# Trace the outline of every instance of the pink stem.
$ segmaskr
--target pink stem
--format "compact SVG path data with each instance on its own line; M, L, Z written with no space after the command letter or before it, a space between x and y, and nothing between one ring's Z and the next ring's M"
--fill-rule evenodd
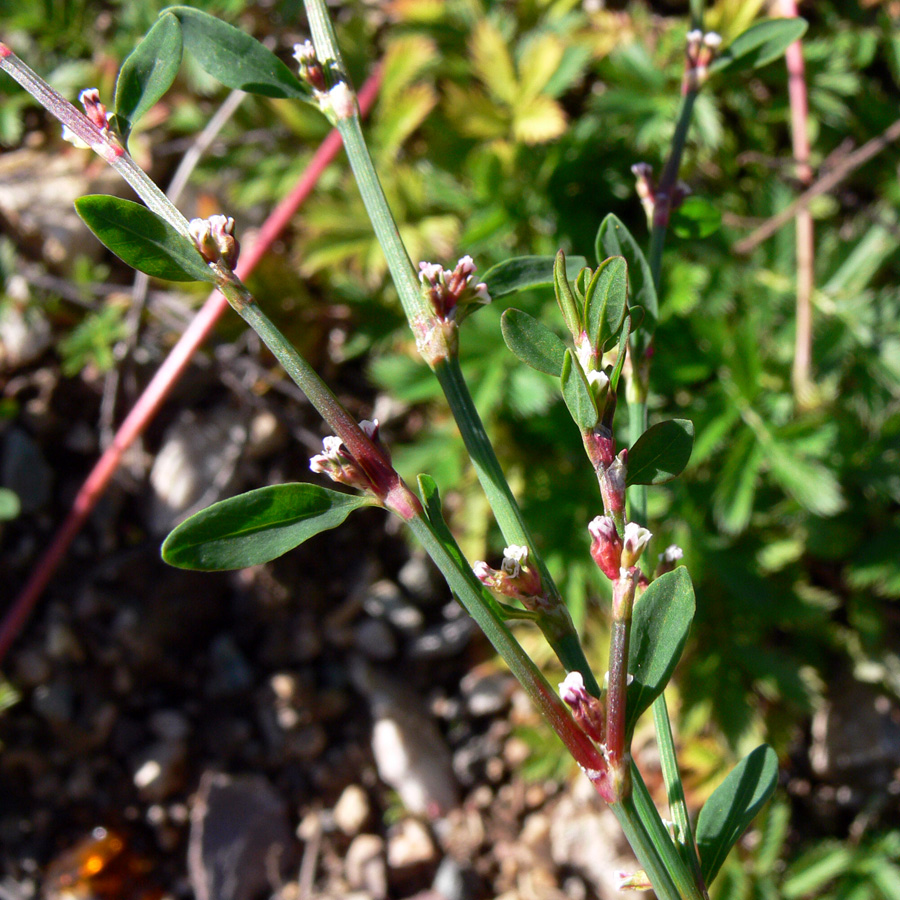
M812 349L812 296L814 285L814 233L813 220L808 208L798 210L795 218L797 279L795 348L792 375L795 398L802 404L811 392L810 374ZM796 177L806 187L812 182L813 174L809 161L810 150L808 131L808 100L802 44L798 39L787 48L786 60L791 118L793 152L796 165ZM796 0L781 0L780 9L783 17L796 17L798 13Z
M47 549L34 567L28 580L0 623L0 663L5 656L64 557L72 541L79 532L109 483L127 449L152 420L165 398L229 304L220 292L214 290L149 383L117 431L112 442L97 462L80 489L66 518ZM237 274L242 280L250 273L282 232L341 147L340 135L336 129L329 133L316 152L291 193L280 202L266 220L253 243L243 250L236 269ZM378 92L382 72L380 64L365 82L358 95L361 114L367 114Z

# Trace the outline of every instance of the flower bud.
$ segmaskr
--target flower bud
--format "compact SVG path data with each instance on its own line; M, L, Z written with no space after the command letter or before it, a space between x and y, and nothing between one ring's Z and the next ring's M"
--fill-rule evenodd
M605 714L603 704L599 699L589 694L585 687L582 673L575 671L571 671L559 686L560 695L564 702L572 708L573 717L585 733L598 744L602 744L605 740L604 729Z
M629 522L625 525L621 563L622 567L629 568L636 565L652 536L650 531L634 522Z
M668 572L673 571L677 562L683 558L683 550L678 546L672 543L663 553L658 556L659 563L655 575L657 577Z
M546 603L543 593L542 581L539 571L527 564L529 552L526 546L511 545L504 549L504 556L499 570L491 568L485 561L477 561L473 566L474 573L481 582L493 590L508 597L519 600L528 610L543 607Z
M588 529L592 539L591 550L591 556L600 569L610 580L615 581L618 577L621 564L622 542L612 518L604 516L597 516L590 522Z
M600 479L601 494L603 498L605 509L608 514L614 514L624 511L625 505L626 476L627 470L627 450L623 449L603 472Z
M190 233L198 250L205 260L210 263L221 263L232 270L236 264L240 250L240 246L234 235L234 218L221 215L213 215L207 219L195 218L188 223Z

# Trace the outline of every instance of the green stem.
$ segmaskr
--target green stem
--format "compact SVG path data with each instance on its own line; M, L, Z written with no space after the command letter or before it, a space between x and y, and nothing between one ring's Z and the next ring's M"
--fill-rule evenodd
M647 428L647 405L645 400L633 400L628 403L629 423L629 446L633 446ZM647 526L647 485L639 484L631 487L628 492L629 508L629 520Z
M632 761L631 766L632 793L621 805L631 805L644 830L656 856L661 859L664 868L669 878L674 884L676 895L684 900L707 900L677 850L636 765ZM650 870L646 869L656 890L657 882Z
M529 547L529 559L540 571L544 591L552 605L552 610L539 612L536 622L567 671L581 672L588 692L599 698L601 691L587 661L570 615L543 559L537 550L535 541L507 482L469 391L457 359L451 358L436 364L434 371L457 423L467 451L505 540L510 543Z
M695 882L699 887L705 899L709 900L705 886L699 856L690 820L682 783L679 772L673 734L664 693L655 702L653 706L654 720L663 776L667 791L670 812L675 828L675 839L684 860L690 868Z
M580 671L589 692L599 697L600 688L587 662L572 620L507 483L455 358L435 362L433 369L441 385L501 531L508 543L528 546L530 559L540 572L543 586L553 609L539 614L537 623L567 671ZM422 335L424 326L433 319L434 313L425 297L388 204L361 129L357 115L337 122L364 203L385 256L409 323L417 339ZM344 67L324 0L304 0L317 55L325 63L333 61L341 73Z

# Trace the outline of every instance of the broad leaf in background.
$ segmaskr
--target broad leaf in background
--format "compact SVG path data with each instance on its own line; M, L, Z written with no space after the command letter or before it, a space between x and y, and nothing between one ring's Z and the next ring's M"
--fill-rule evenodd
M670 226L676 236L683 239L693 240L706 238L716 232L721 227L721 212L718 207L705 198L697 196L689 196L684 201L671 215Z
M689 633L695 610L694 590L686 567L681 566L654 580L634 604L627 673L634 678L628 688L626 707L626 734L631 734L639 717L663 691L670 678L681 655Z
M845 505L840 485L833 472L821 463L810 459L794 451L791 447L776 440L765 441L765 451L771 474L785 492L806 509L818 516L831 516L841 511Z
M628 455L626 484L662 484L672 480L682 472L689 461L693 445L694 429L691 420L674 419L657 423L644 432L629 450Z
M372 503L368 497L337 492L309 483L287 483L260 488L217 503L197 513L175 528L162 545L162 558L169 564L181 568L210 571L236 569L265 563L282 555L318 533L335 528L354 510Z
M791 18L771 19L758 22L737 37L718 57L709 68L710 74L725 71L733 72L761 67L781 57L789 45L803 36L807 29L807 23L803 18Z
M627 264L623 257L611 257L600 264L593 277L585 296L585 327L591 346L602 349L618 332L624 319L627 302Z
M482 280L486 285L491 296L494 300L518 291L536 287L553 285L555 256L523 256L506 260L490 268L485 274ZM586 264L586 258L578 256L574 256L567 260L566 269L569 278L573 279Z
M603 220L596 236L595 249L599 261L615 256L621 256L626 260L630 285L630 302L635 305L641 305L645 311L643 329L652 334L655 329L658 316L658 305L657 294L649 265L640 247L625 225L614 214L609 214Z
M122 65L116 82L115 103L116 124L123 138L127 140L129 133L140 118L166 93L176 77L182 61L183 45L181 29L178 19L174 15L163 14Z
M190 240L178 232L157 214L137 203L108 195L88 195L75 200L76 212L104 245L130 266L152 277L178 282L197 281L215 282L214 275Z
M777 784L778 762L776 752L768 745L760 745L737 765L707 800L700 812L697 824L696 839L701 861L701 870L706 884L711 885L728 853L772 794Z
M185 6L175 6L163 11L177 17L181 24L185 47L205 71L226 87L274 98L291 98L309 100L312 93L287 66L261 43L249 35L209 14Z
M556 377L561 376L566 349L565 343L551 330L529 314L514 308L505 311L501 319L501 329L505 343L511 352L521 361L537 370Z
M563 397L573 419L582 431L590 430L597 424L599 417L596 405L589 384L580 364L570 350L566 349L560 378Z

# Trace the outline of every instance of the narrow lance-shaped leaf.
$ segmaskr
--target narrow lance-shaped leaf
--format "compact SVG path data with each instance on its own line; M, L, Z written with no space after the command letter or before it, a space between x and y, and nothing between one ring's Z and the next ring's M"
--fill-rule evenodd
M182 60L183 46L181 28L177 17L165 13L157 21L123 64L117 79L115 95L115 110L119 131L126 140L131 129L144 114L166 93L176 77Z
M803 36L807 28L807 22L801 18L796 17L764 20L754 24L735 39L709 67L710 74L727 70L731 72L761 67L781 57L789 45Z
M644 432L629 450L626 484L662 484L672 480L681 473L689 461L693 445L694 433L693 423L689 420L675 419L657 423Z
M162 545L162 556L165 562L181 568L210 571L236 569L260 564L277 558L317 534L339 526L353 510L372 503L368 497L341 493L308 483L289 483L260 488L217 503L197 513L175 528Z
M89 195L75 200L76 212L104 245L130 266L153 277L174 281L215 281L214 275L191 241L155 213L138 203L107 195Z
M552 286L554 281L554 268L555 256L523 256L506 260L492 267L484 274L483 281L486 285L491 296L494 300L518 291L543 286ZM567 262L566 270L570 278L574 278L586 262L585 257L573 256Z
M560 378L563 397L573 419L582 431L587 431L595 427L599 419L597 408L586 377L579 363L570 350L566 349Z
M710 886L731 849L773 793L777 784L778 770L777 755L771 747L761 744L737 765L707 800L700 812L697 823L696 838L701 861L701 870L706 884Z
M501 319L501 329L505 343L510 350L518 359L537 370L556 377L561 375L566 348L564 343L557 335L535 318L520 310L512 308L505 311Z
M586 293L585 328L592 347L603 348L618 332L624 318L627 302L627 265L624 257L611 257L600 264L594 275Z
M655 579L635 603L633 612L629 650L628 674L634 678L628 688L626 706L626 734L630 736L639 717L663 691L670 678L681 655L689 633L695 609L694 593L690 577L685 567L681 566Z
M624 224L614 214L609 214L603 220L597 234L595 245L598 261L614 256L623 256L627 263L630 286L630 304L643 306L645 312L644 329L652 334L655 329L658 316L658 303L656 290L649 265L640 247Z
M292 98L310 100L311 92L287 66L261 43L249 35L211 15L189 7L177 6L168 8L166 12L175 15L181 23L185 48L190 52L205 71L226 87L275 98Z

